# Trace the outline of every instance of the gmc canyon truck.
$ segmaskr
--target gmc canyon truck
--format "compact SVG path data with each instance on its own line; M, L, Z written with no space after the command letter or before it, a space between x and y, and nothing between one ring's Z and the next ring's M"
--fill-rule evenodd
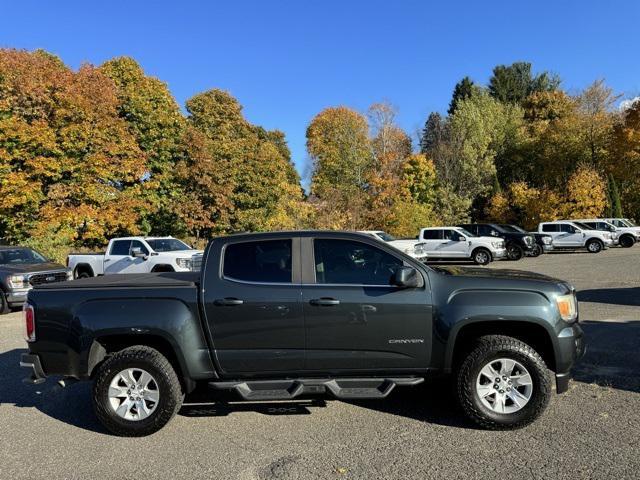
M212 239L205 251L202 272L115 275L36 287L30 293L24 311L28 352L21 356L21 365L32 370L28 382L39 383L52 374L93 381L92 401L96 415L108 430L121 436L142 436L158 431L177 413L185 396L201 384L216 390L234 390L241 399L256 401L297 398L302 395L329 394L341 399L384 398L397 386L413 386L434 375L453 374L457 383L457 397L468 417L489 430L519 428L535 420L547 406L555 383L558 394L567 390L572 367L585 351L574 288L565 282L529 272L457 267L430 267L370 236L351 232L300 231L237 235Z

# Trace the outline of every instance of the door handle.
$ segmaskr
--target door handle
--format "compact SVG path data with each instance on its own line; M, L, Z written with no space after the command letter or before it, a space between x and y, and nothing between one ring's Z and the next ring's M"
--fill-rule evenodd
M235 298L231 298L227 297L229 298L218 299L214 301L214 304L218 306L234 306L241 305L243 304L243 300Z
M320 298L318 299L314 299L310 300L309 304L316 306L335 306L340 304L340 301L336 299L330 298Z

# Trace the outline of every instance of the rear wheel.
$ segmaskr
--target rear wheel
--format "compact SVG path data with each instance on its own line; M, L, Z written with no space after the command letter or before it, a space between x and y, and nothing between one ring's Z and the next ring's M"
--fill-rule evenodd
M135 346L117 352L102 364L95 379L93 390L93 400L94 410L99 420L108 430L117 435L133 437L149 435L159 430L171 420L181 406L183 397L179 381L174 369L166 358L157 350L143 346Z
M524 250L518 245L512 243L507 246L507 257L509 260L516 261L521 259L524 255Z
M590 253L599 253L604 247L603 243L599 240L593 239L589 241L588 241L586 245L587 249Z
M624 235L620 238L619 242L621 247L626 248L632 247L635 243L635 239L630 235Z
M472 259L476 264L481 265L486 265L490 263L492 259L491 253L487 249L481 248L475 249L472 255Z
M480 337L473 349L461 363L457 376L458 397L465 412L473 421L485 428L495 430L520 428L532 422L542 414L549 402L552 390L552 375L540 355L526 343L511 337L495 335Z

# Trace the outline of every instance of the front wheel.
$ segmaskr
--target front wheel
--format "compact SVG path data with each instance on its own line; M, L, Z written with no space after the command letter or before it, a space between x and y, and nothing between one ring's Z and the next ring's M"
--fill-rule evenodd
M603 250L604 247L601 241L597 240L594 239L589 241L586 246L588 251L591 253L598 253Z
M495 335L480 337L473 349L461 363L457 376L457 387L459 400L467 416L484 428L495 430L515 429L520 428L532 422L541 415L548 405L552 390L552 376L545 363L538 353L526 343L511 337Z
M619 239L620 246L624 248L628 248L632 247L635 243L635 239L630 235L624 235Z
M509 244L507 248L507 258L512 261L516 261L521 259L524 255L524 251L519 245L513 244Z
M539 256L543 253L543 249L540 245L536 244L533 248L530 254L533 257L537 257Z
M101 423L111 432L120 436L136 437L149 435L159 430L171 420L181 406L183 397L179 380L169 361L157 350L143 346L135 346L119 351L105 361L100 367L95 380L93 390L93 400L94 410Z
M491 253L487 249L479 248L474 251L472 255L472 259L476 264L481 265L486 265L490 263L492 259Z

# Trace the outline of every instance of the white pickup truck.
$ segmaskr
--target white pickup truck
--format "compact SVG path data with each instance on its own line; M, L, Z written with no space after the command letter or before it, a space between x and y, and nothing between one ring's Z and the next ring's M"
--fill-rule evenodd
M475 236L463 228L451 226L424 228L420 231L418 240L424 242L426 252L430 260L470 260L479 265L486 265L494 260L506 258L505 240L499 238L484 236Z
M589 253L598 253L614 244L611 232L596 230L589 226L576 221L563 221L542 222L538 226L538 232L548 234L552 236L554 249L568 249L572 250L586 248Z
M399 250L413 257L419 261L423 262L427 262L427 255L424 249L425 245L424 242L420 242L417 238L409 239L397 239L391 235L383 231L377 230L370 230L366 231L361 231L358 233L363 233L371 236L390 245Z
M110 239L106 252L70 254L67 258L67 266L73 273L74 278L85 278L103 275L129 273L170 272L179 271L191 271L199 268L199 261L202 255L202 251L193 249L182 241L172 237L123 237Z

